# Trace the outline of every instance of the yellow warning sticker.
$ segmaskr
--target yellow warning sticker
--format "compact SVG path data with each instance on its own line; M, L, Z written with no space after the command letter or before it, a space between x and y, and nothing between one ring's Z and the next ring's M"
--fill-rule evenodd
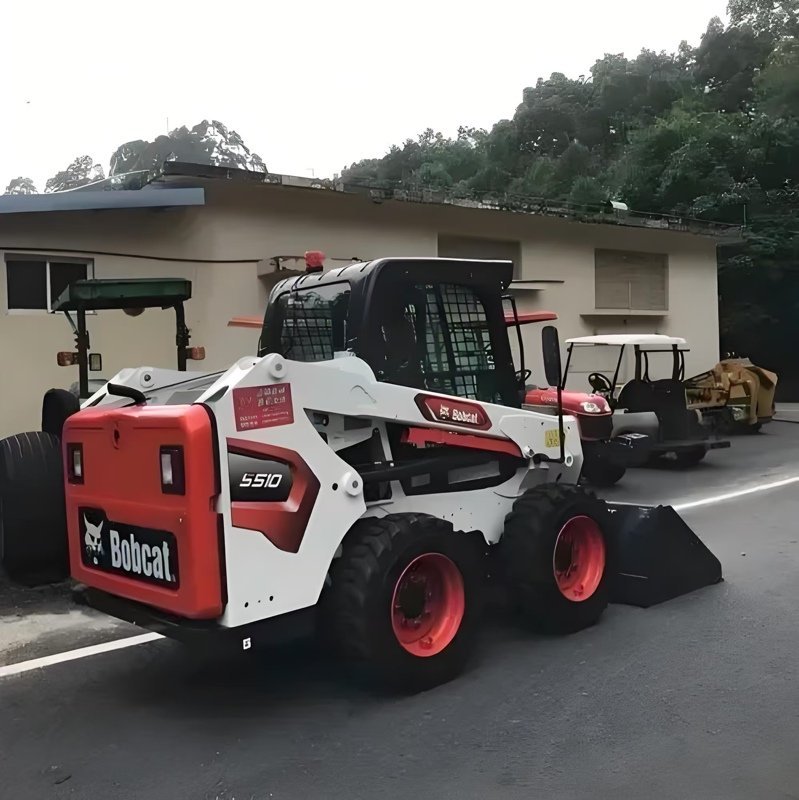
M559 429L549 429L544 431L544 443L546 448L558 448L560 445L560 435Z

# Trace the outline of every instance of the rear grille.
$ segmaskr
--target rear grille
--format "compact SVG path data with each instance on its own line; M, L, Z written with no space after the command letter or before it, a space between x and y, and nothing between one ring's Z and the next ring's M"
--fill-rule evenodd
M613 424L612 415L593 416L586 415L578 418L581 438L594 440L599 439L611 439Z

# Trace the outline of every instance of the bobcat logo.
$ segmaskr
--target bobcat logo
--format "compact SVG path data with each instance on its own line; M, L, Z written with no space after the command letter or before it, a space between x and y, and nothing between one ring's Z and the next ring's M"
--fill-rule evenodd
M83 519L86 530L84 536L85 553L90 557L96 566L98 563L98 559L103 553L103 548L101 538L103 524L102 520L99 524L94 524L90 523L84 513Z

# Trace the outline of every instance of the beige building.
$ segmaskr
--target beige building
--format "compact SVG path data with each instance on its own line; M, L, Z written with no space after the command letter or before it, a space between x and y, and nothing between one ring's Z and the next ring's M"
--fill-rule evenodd
M69 387L77 378L77 368L56 365L56 352L73 348L72 334L65 316L48 312L53 298L76 277L185 277L193 282L193 297L185 307L193 344L206 347L206 361L189 363L191 369L219 369L256 349L257 331L227 326L232 317L262 315L277 267L299 269L304 251L317 248L327 255L326 268L384 256L452 256L513 259L516 277L511 289L520 311L551 309L559 314L561 337L607 332L658 332L686 337L692 348L686 364L689 375L709 367L718 359L717 242L733 232L672 219L654 219L612 208L592 213L518 203L511 210L496 203L453 200L431 191L370 190L320 181L170 162L157 179L138 190L80 190L58 194L0 198L0 352L8 377L0 401L0 436L38 428L42 394L52 386ZM91 378L110 377L123 366L174 366L174 319L172 313L149 310L135 319L115 311L97 313L89 323L92 350L103 354L103 371ZM533 380L541 380L538 326L524 326L525 346Z

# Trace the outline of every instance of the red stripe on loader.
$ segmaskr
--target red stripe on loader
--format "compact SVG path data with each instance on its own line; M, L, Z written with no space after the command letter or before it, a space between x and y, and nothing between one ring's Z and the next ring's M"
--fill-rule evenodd
M312 511L318 495L320 483L304 460L295 451L242 439L227 438L228 452L244 455L272 457L290 464L292 476L292 487L288 498L281 502L268 502L232 501L231 506L231 518L233 526L259 532L281 550L294 553L298 552Z

